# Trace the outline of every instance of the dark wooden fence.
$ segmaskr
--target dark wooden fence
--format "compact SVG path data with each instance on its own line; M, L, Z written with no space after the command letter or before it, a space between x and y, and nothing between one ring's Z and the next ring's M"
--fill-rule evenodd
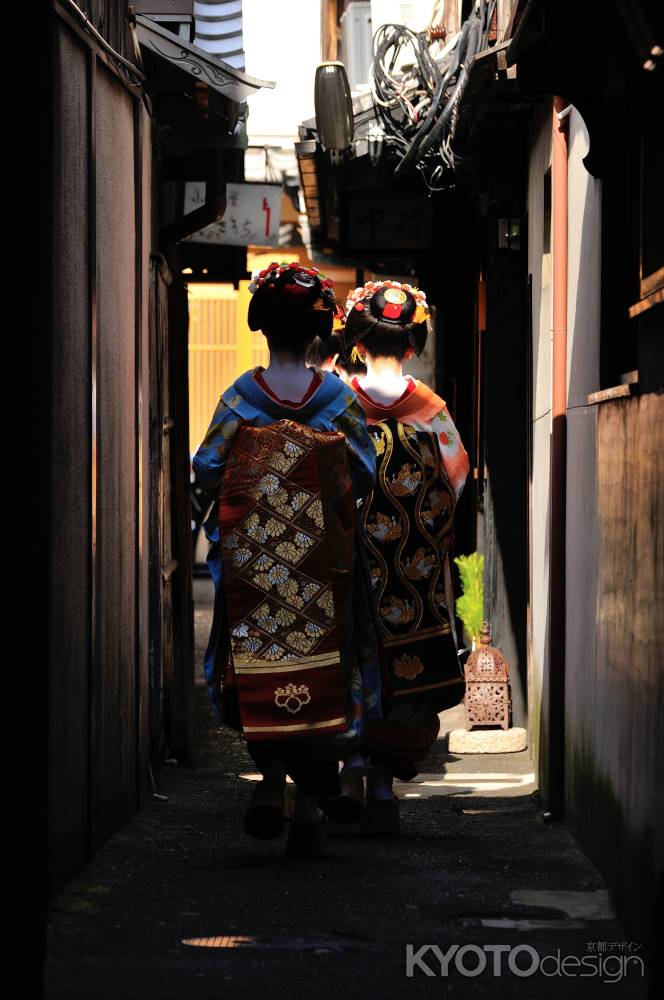
M46 545L50 567L46 599L50 609L48 661L49 719L48 746L48 827L51 888L57 888L81 866L99 844L128 820L149 790L148 583L145 556L150 548L150 525L147 515L149 438L146 417L150 395L148 297L151 201L150 120L135 88L131 89L98 47L56 6L51 10L53 53L52 107L54 140L52 229L53 255L52 292L53 299L50 436L53 457ZM107 9L106 36L122 50L127 23L119 14L123 4L91 4L97 15Z

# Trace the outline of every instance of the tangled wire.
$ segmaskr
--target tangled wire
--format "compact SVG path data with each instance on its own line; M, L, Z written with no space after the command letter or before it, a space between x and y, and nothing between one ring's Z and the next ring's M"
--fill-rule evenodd
M390 24L381 26L374 38L374 57L372 71L374 105L385 134L385 142L401 157L394 171L397 176L412 168L418 168L431 192L453 185L455 158L452 148L460 101L468 79L468 68L476 52L485 48L497 0L477 0L472 13L466 18L459 33L434 58L433 51L440 45L431 42L429 33L415 33L403 25ZM401 65L401 54L409 47L414 51L415 62ZM399 63L402 72L394 72Z

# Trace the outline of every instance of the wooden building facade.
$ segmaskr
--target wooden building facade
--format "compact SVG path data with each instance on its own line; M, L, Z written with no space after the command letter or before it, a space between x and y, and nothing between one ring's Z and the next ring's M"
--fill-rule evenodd
M134 61L123 3L92 4L91 26L73 4L52 6L53 193L52 226L51 433L52 465L50 489L49 773L48 826L51 886L58 887L118 827L128 820L149 791L149 657L148 552L151 548L149 506L160 489L150 478L150 350L151 249L155 246L154 188L151 119L143 100L144 75ZM90 28L101 22L105 25L101 41Z
M265 85L198 48L177 28L140 13L140 7L160 10L158 3L128 5L120 0L53 0L48 12L51 161L48 236L50 274L47 413L50 451L47 559L48 640L47 839L50 890L56 892L108 836L125 824L153 789L158 764L167 754L193 764L195 755L191 697L194 683L188 380L188 330L186 237L224 214L226 179L241 175L246 97ZM215 280L237 282L245 275L244 255L211 249L202 263ZM205 180L205 205L184 215L184 183ZM185 24L193 21L193 3L177 2Z

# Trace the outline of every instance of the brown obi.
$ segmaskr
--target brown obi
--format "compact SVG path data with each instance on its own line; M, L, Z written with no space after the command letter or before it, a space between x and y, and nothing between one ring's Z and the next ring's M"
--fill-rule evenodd
M231 646L232 663L245 739L258 740L341 732L348 728L349 694L352 666L342 655L341 629L351 596L355 507L343 433L321 431L284 419L264 427L242 426L237 434L224 472L219 509L223 584Z

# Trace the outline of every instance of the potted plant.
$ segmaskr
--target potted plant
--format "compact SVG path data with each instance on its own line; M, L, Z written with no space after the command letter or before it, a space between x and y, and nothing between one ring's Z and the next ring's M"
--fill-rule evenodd
M469 649L475 650L481 634L484 617L484 588L483 584L484 566L484 556L476 551L468 555L456 557L454 561L459 571L461 581L462 595L456 602L456 612L463 624L466 643L470 644Z

